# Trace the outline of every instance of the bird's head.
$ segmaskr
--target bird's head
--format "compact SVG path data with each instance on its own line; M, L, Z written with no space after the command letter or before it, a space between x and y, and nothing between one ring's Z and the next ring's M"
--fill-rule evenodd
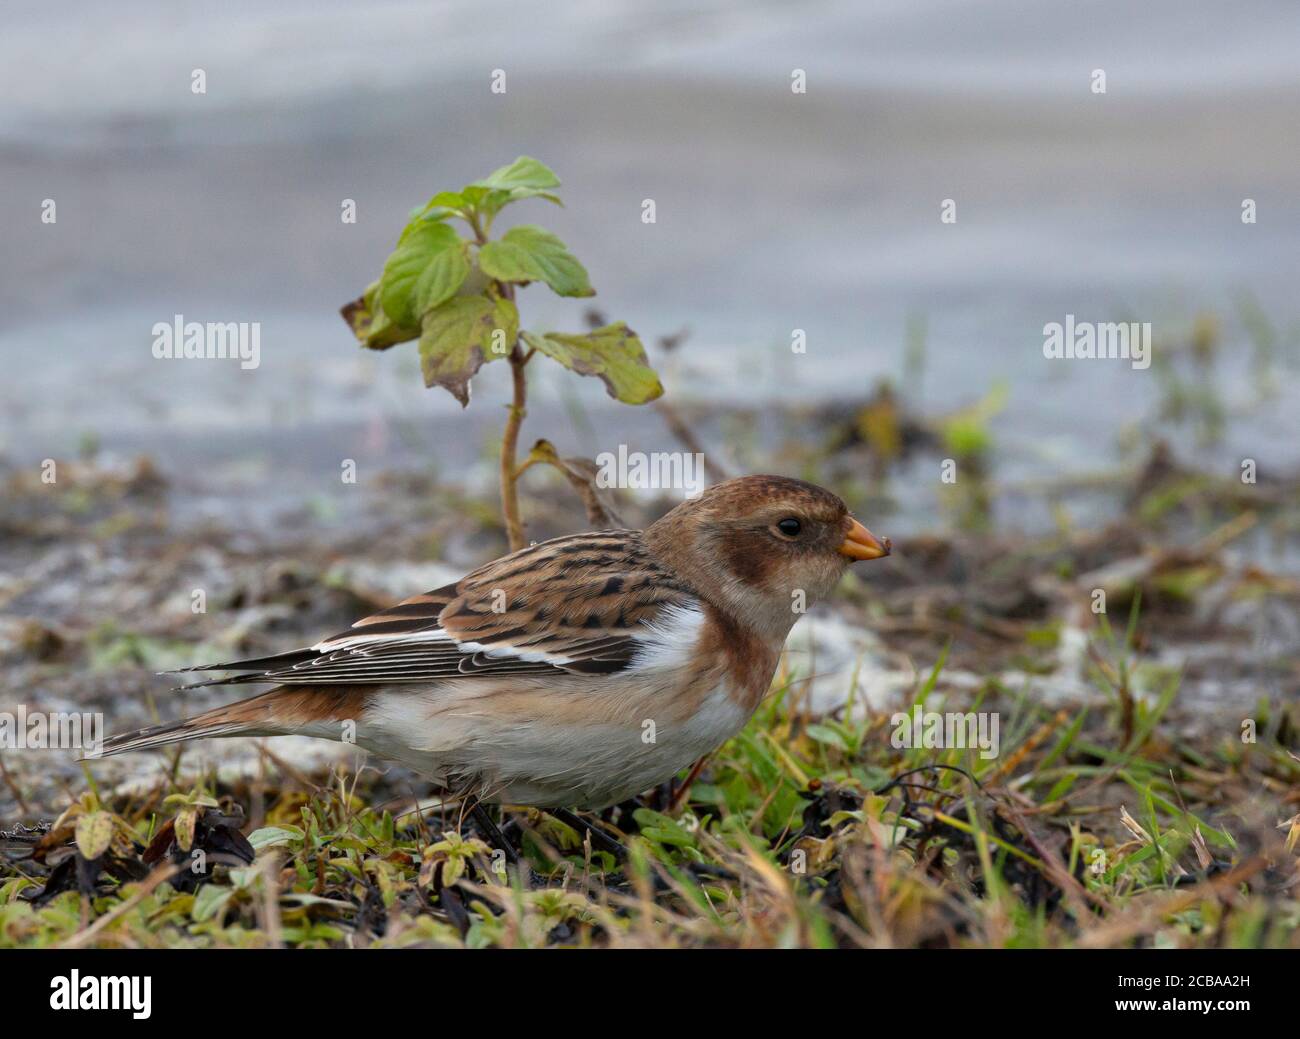
M784 637L802 610L830 594L850 564L891 554L891 542L877 537L850 515L841 498L815 485L786 477L759 475L725 481L708 488L699 498L682 503L650 527L646 537L652 549L700 592L764 633Z

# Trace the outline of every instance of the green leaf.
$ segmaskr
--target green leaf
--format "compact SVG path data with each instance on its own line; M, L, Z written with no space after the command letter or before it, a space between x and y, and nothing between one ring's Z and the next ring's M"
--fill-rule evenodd
M469 271L469 264L464 254L465 244L452 227L441 223L419 223L409 227L386 262L379 286L378 299L385 314L398 325L409 326L417 322L429 306L421 307L417 284L423 288L426 299L437 300L430 306L435 306L454 294Z
M419 325L404 326L392 321L384 311L377 298L379 282L373 282L361 297L343 306L340 312L358 340L367 348L381 350L418 337Z
M510 191L513 197L527 197L531 194L541 194L560 185L559 177L544 164L537 160L527 156L520 156L513 162L496 170L487 177L476 182L473 186ZM519 192L526 192L529 194L515 194Z
M467 203L482 212L487 211L494 212L511 200L511 192L503 189L494 189L479 185L469 185L462 189L462 194Z
M471 200L462 192L442 191L433 196L427 203L410 211L408 224L403 233L403 237L423 222L432 222L444 220L451 216L463 216Z
M304 831L297 827L289 826L269 826L257 829L248 835L248 842L255 850L302 841L304 837Z
M510 300L493 301L481 296L468 296L451 299L425 314L420 341L421 364L426 386L443 385L464 407L469 403L469 380L485 362L508 356L518 337L518 311Z
M560 186L559 178L548 167L534 159L522 155L513 163L497 170L487 178L463 189L461 194L481 213L491 219L508 203L531 197L540 197L562 206L560 198L549 189Z
M805 730L808 736L819 743L833 746L841 750L848 750L847 742L841 733L828 725L814 723L807 725Z
M201 887L195 895L191 910L191 919L196 922L200 922L215 918L218 914L223 912L233 893L232 889L209 884Z
M550 357L578 374L599 377L605 382L609 395L625 403L636 404L645 403L662 395L663 388L654 370L650 367L639 337L621 321L585 334L552 333L545 335L523 332L523 338L529 346Z
M466 246L463 242L457 247L443 250L437 253L416 279L414 290L415 314L423 315L455 295L471 270Z
M319 905L328 905L355 910L355 903L347 901L320 896L307 892L285 892L280 897L281 901L292 903L302 906Z
M445 209L455 211L463 211L470 202L462 192L443 191L436 194L430 199L425 208L426 212L431 209Z
M75 839L78 849L83 857L88 860L98 859L108 851L113 835L113 818L107 811L94 811L81 816L77 821L75 828Z
M511 229L499 240L486 243L480 250L479 263L484 272L500 281L513 282L545 281L560 296L580 297L594 295L585 269L557 236L535 225L523 225Z
M633 812L634 819L638 822L642 836L660 843L680 847L691 847L695 845L695 838L670 817L650 810L638 809Z

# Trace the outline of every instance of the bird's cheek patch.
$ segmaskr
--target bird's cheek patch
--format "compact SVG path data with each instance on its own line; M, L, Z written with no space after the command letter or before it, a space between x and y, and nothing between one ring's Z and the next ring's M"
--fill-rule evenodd
M766 588L782 561L772 552L770 541L766 535L743 530L729 533L721 540L721 553L729 570L742 581L756 588Z

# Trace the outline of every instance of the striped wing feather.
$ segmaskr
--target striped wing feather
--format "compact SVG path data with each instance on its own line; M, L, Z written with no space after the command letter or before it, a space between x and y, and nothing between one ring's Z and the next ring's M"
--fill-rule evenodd
M537 544L480 567L455 584L419 595L356 622L351 628L305 649L269 657L188 669L244 671L238 678L205 682L198 685L273 682L284 684L384 684L503 674L608 674L627 668L655 629L666 608L691 605L694 593L649 555L639 531L615 530L574 535Z

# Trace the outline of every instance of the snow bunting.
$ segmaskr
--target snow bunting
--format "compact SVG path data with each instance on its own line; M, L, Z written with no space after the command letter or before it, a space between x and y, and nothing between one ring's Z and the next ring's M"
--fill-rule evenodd
M406 600L304 650L189 669L241 673L201 684L276 683L272 691L184 720L117 736L105 743L104 754L142 750L200 738L300 734L349 742L414 769L450 795L472 796L481 801L543 807L602 808L650 789L709 753L741 729L769 689L784 641L801 611L831 593L850 563L889 555L891 542L872 535L833 493L802 481L774 476L750 476L723 482L680 504L644 531L606 530L561 537L534 545L484 565L456 583Z

